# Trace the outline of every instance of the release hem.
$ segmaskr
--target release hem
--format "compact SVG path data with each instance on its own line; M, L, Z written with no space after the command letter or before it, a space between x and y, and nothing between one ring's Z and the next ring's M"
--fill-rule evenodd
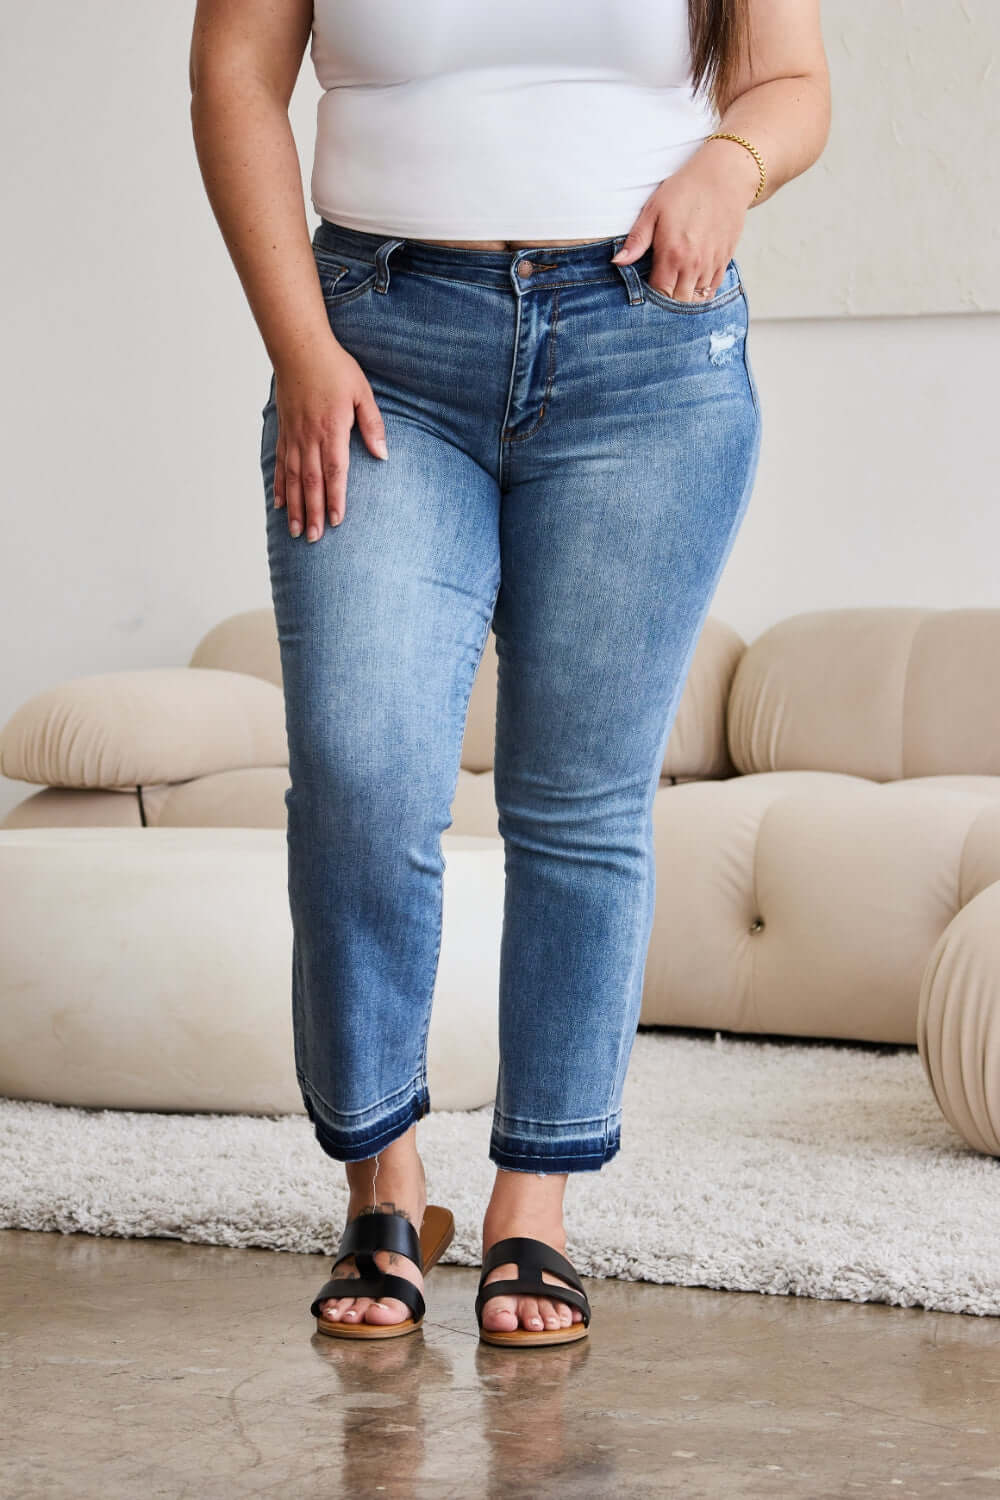
M489 1148L489 1159L502 1169L540 1174L559 1174L583 1171L598 1171L620 1151L620 1131L616 1130L601 1142L585 1141L567 1142L562 1148L556 1143L548 1143L545 1149L540 1151L537 1144L492 1136Z
M417 1121L430 1111L429 1093L425 1084L418 1084L405 1101L377 1123L362 1130L346 1131L332 1126L320 1117L313 1101L300 1080L300 1088L306 1112L313 1124L316 1140L327 1155L342 1162L367 1160L375 1156L403 1134Z

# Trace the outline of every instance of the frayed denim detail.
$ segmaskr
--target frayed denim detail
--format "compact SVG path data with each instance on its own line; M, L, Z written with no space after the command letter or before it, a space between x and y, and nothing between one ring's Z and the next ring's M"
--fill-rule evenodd
M738 351L738 343L743 331L739 324L728 324L724 328L712 331L709 336L710 341L709 354L710 362L717 365L723 365L733 362Z
M583 1141L567 1142L563 1147L553 1142L544 1153L534 1149L525 1149L525 1143L516 1141L510 1137L491 1137L489 1155L491 1161L505 1170L527 1172L543 1175L570 1173L584 1171L597 1171L620 1151L620 1130L616 1130L601 1142Z
M300 1079L300 1087L306 1111L313 1124L317 1141L326 1154L340 1161L358 1161L371 1159L405 1133L417 1121L430 1111L429 1093L425 1086L418 1087L405 1103L396 1109L379 1123L362 1131L343 1131L331 1126L318 1116L315 1105Z

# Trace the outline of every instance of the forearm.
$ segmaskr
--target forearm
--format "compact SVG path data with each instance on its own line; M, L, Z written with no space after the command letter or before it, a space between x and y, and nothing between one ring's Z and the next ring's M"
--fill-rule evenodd
M730 102L716 130L742 135L760 150L766 170L765 188L752 207L760 206L786 182L806 171L821 154L828 136L830 121L830 92L825 74L775 78L754 86ZM761 179L754 156L738 143L727 140L707 140L687 161L684 167L724 181L737 192L747 189L743 201L749 205Z
M260 79L233 69L202 81L192 90L191 119L197 155L207 194L275 370L304 358L316 340L332 337L311 247L301 183L300 166L286 106Z

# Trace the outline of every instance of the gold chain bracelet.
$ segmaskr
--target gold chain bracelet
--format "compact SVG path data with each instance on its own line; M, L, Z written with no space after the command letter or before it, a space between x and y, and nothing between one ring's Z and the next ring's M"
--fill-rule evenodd
M728 132L719 132L703 138L707 140L718 139L727 139L735 141L745 147L754 157L757 163L760 176L759 184L751 203L759 197L764 188L766 179L766 171L763 159L758 149L750 142L741 136Z

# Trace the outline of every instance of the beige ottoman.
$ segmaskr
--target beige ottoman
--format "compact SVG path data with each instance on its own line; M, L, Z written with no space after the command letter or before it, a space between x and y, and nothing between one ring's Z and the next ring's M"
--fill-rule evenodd
M72 1105L126 1109L261 1113L304 1113L294 1069L290 987L292 932L288 908L286 834L284 828L64 828L0 830L0 1095ZM503 845L499 838L444 835L444 924L428 1049L428 1084L433 1109L469 1109L494 1100L498 1064L497 1006L504 877Z
M917 1028L918 1050L935 1097L948 1122L975 1150L1000 1157L1000 882L994 882L974 896L954 917L934 947L921 986Z

